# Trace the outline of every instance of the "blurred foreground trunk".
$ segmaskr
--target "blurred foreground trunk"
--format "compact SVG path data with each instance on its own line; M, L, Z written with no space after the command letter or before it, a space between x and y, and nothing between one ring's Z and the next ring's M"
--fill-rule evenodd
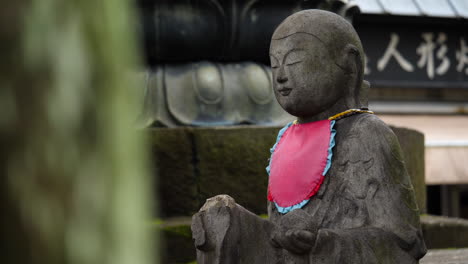
M126 0L103 0L99 1L81 0L3 0L0 10L0 133L1 147L0 204L2 228L1 239L1 263L39 263L50 264L79 263L150 264L152 245L148 228L150 217L150 187L145 144L143 134L134 130L135 107L126 73L136 71L137 61L132 7Z

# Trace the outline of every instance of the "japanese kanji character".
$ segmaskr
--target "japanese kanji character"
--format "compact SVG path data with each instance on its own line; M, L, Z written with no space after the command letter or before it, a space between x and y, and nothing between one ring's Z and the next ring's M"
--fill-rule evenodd
M397 47L399 40L399 36L395 33L391 33L391 37L390 42L382 58L378 60L377 67L378 71L383 71L388 63L391 57L393 56L398 63L405 71L409 72L413 72L414 70L413 65L404 58L397 49Z
M420 68L426 67L427 74L430 79L433 79L435 74L441 75L446 73L448 71L450 64L450 59L446 56L447 48L445 42L447 38L445 33L439 33L437 43L433 42L434 34L432 33L423 33L422 38L424 39L424 43L421 43L416 50L416 51L420 56L419 62L418 60L417 65ZM437 59L443 60L435 70L434 55L434 51L437 45L440 46L436 54Z
M468 75L468 67L466 70L465 67L466 64L467 66L468 62L468 47L465 42L464 38L461 38L460 41L460 49L456 51L456 58L458 62L456 69L459 72L461 72L465 69L465 73L466 74Z

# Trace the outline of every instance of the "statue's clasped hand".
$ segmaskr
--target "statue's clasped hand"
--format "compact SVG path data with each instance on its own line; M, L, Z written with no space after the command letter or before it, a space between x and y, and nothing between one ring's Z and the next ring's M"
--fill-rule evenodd
M278 248L283 248L295 254L304 254L310 251L315 244L317 230L316 226L309 220L313 218L302 209L297 209L285 215L281 219L278 226L273 231L271 237L272 245Z
M301 230L297 229L295 230L289 230L282 234L276 232L272 237L272 242L275 247L280 247L286 249L291 252L297 254L305 254L311 250L315 243L316 234L306 230Z

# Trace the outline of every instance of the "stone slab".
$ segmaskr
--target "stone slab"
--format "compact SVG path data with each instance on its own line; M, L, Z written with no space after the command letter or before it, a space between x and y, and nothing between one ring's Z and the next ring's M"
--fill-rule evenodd
M464 219L456 218L452 218L440 216L426 215L421 215L421 224L423 233L427 248L433 249L438 248L457 248L468 247L468 220Z
M268 127L250 127L217 128L195 129L194 133L198 162L198 183L200 187L200 197L203 202L208 198L220 194L227 194L231 196L240 204L249 210L257 214L261 214L266 213L267 205L267 191L268 177L265 168L268 164L268 160L270 156L269 150L274 143L279 129Z
M429 250L425 257L420 260L420 264L439 264L443 263L448 264L468 264L468 247L463 249L451 249L433 250Z
M191 215L198 211L200 204L198 198L198 186L196 181L194 159L192 136L191 129L183 128L178 128L170 129L163 128L150 130L151 139L153 143L152 154L153 159L152 162L158 175L155 183L158 188L158 193L161 195L155 199L158 201L158 217L183 216Z
M401 148L402 149L406 167L415 191L416 201L420 210L420 213L426 213L426 196L425 173L425 155L424 134L412 129L391 126L399 141Z

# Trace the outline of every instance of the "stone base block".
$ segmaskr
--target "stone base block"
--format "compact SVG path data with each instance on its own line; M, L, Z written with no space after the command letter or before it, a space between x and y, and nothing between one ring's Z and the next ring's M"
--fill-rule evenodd
M422 229L427 248L431 249L436 248L455 248L468 247L468 220L464 219L445 217L441 216L425 215L421 215L421 221Z

